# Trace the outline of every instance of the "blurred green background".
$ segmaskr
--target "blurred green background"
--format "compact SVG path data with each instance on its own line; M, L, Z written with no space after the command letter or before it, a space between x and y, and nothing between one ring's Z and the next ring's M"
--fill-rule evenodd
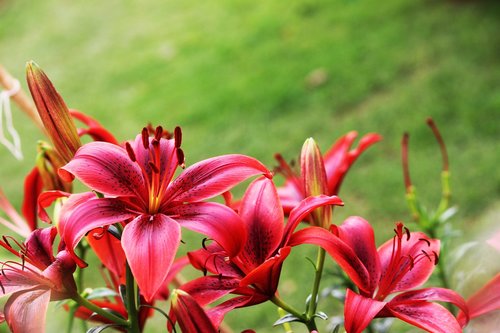
M430 115L436 121L447 144L451 163L453 202L460 210L453 222L472 238L479 238L498 219L500 180L498 157L500 94L500 5L499 1L375 0L323 0L261 1L235 0L207 1L122 1L0 0L0 63L21 80L25 90L24 69L26 60L34 60L45 70L69 106L93 115L122 140L133 138L147 122L170 128L180 124L184 134L183 146L188 165L204 158L227 153L242 153L258 158L270 167L274 166L273 154L280 151L287 159L296 158L305 139L313 136L324 152L340 135L352 130L381 133L385 138L361 157L348 176L340 193L346 205L336 211L335 222L339 223L348 215L362 215L376 226L378 244L389 238L396 220L411 221L405 204L400 158L400 140L404 131L410 132L410 160L412 177L424 202L435 206L440 196L439 174L441 166L439 149L424 120ZM35 141L43 137L27 117L14 108L14 122L23 139L24 162L16 161L4 147L0 147L1 160L0 185L19 208L23 178L34 162ZM286 264L281 293L299 307L308 293L312 271L295 267L309 267L304 258L310 249L294 251L292 264ZM259 332L283 331L270 326L277 318L273 305L240 310L227 317L235 332L254 327ZM61 330L66 319L54 316L54 311L49 314L50 331ZM163 331L162 318L157 318L145 332ZM331 316L335 311L323 308Z

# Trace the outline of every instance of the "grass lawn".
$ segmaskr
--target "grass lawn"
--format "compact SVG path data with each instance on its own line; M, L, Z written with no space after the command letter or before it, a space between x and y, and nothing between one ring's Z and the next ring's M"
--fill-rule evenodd
M324 150L339 136L351 130L381 133L385 139L361 157L348 176L340 193L347 206L336 210L335 222L339 223L348 215L362 215L376 226L378 243L392 236L393 223L398 220L411 221L406 207L400 162L400 141L404 130L410 133L410 159L412 176L420 194L432 206L439 198L440 154L432 134L425 124L426 117L433 116L448 146L451 164L453 201L460 209L453 221L474 238L493 220L483 218L485 212L498 209L500 181L498 154L500 95L500 5L499 1L375 0L341 0L251 1L246 0L196 1L98 1L72 2L56 0L35 1L19 0L0 0L0 63L23 82L25 61L33 59L46 71L68 104L97 118L122 140L134 137L147 122L167 127L182 126L184 134L183 146L188 165L204 158L227 153L242 153L256 157L271 167L275 164L273 154L280 151L287 159L296 158L304 140L312 135ZM35 150L33 142L42 137L24 115L17 113L13 119L23 139L25 160L19 163L1 146L0 185L18 207L21 199L22 178L32 165ZM296 267L306 267L305 255L314 255L314 249L295 252L286 267L282 295L299 308L309 292L312 271ZM236 333L248 327L262 332L282 330L270 328L277 316L273 305L237 311L227 318ZM157 317L157 331L150 324L146 332L162 331L162 321ZM336 312L319 308L331 316ZM57 320L50 320L50 325L59 325Z

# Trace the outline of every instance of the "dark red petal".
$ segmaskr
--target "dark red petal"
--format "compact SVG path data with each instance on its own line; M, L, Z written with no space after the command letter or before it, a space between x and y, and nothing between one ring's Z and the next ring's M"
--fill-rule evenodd
M37 204L38 200L38 197L42 191L43 183L39 172L37 167L34 167L26 177L24 183L24 195L22 207L21 211L27 222L31 230L36 229L37 225L37 216L38 208Z
M239 214L245 224L247 235L247 240L241 253L237 256L244 264L247 271L252 270L261 264L274 253L282 240L284 225L284 219L283 212L274 183L268 178L262 177L253 182L248 188L241 203Z
M360 295L348 289L347 290L344 309L345 324L345 329L347 333L361 333L370 323L386 304L386 302L377 301Z
M174 220L163 214L157 214L155 215L141 215L125 226L122 236L122 246L133 274L142 293L147 301L151 301L153 297L160 288L165 279L174 260L181 238L180 225Z
M380 267L380 259L376 249L374 233L371 225L365 220L360 217L348 217L340 227L332 226L336 231L337 236L349 246L351 247L366 268L370 276L370 292L373 292L377 286L379 281L381 272Z
M55 190L47 191L42 193L38 196L37 205L37 211L38 215L43 222L51 223L51 220L45 209L51 205L57 199L65 197L69 197L71 194L66 192Z
M270 298L276 293L283 263L291 251L291 247L285 247L280 249L276 255L268 259L258 267L248 273L241 281L241 286L245 286L252 285L256 286L260 294L268 296Z

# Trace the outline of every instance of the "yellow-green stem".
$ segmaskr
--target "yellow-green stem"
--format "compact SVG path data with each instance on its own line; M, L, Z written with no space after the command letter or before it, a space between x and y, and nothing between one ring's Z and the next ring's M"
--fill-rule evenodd
M136 303L137 296L136 291L135 280L131 270L127 262L126 269L126 303L128 314L128 322L129 326L128 329L128 333L139 333L140 331L138 319L138 307Z
M315 276L312 290L310 303L308 308L307 317L310 320L314 320L313 316L316 312L317 308L317 302L319 287L321 281L323 270L326 252L323 248L319 248L317 257L316 266Z
M80 294L77 293L71 298L80 305L86 308L107 319L119 325L126 327L128 326L128 321L113 314L107 311L106 311L93 303L82 297Z

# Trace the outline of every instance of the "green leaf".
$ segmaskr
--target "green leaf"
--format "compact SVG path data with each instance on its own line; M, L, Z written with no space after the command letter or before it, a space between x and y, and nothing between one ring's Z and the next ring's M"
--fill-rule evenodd
M112 324L105 324L107 325L103 325L96 327L91 328L85 333L98 333L102 332L107 329L109 328L116 327L123 327L122 325Z
M108 288L95 288L97 289L92 289L90 293L88 294L86 298L89 300L99 298L109 297L113 297L118 296L118 293L115 291Z
M276 326L291 322L301 322L301 319L291 314L288 314L284 316L276 321L273 325L274 326Z

